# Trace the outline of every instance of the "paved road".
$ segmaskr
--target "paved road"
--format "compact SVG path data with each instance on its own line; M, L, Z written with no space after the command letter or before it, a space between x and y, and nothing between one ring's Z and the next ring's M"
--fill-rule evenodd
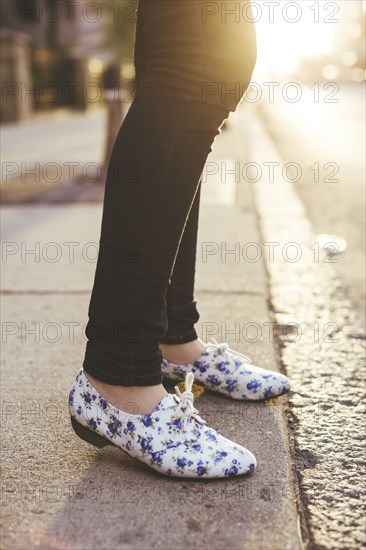
M365 231L365 87L361 84L339 83L338 93L330 95L331 89L324 90L322 83L319 88L319 102L315 101L315 89L310 90L309 86L303 86L303 97L296 103L285 102L281 93L276 93L274 103L263 103L263 112L267 127L285 163L296 162L304 169L300 181L294 184L312 222L316 233L338 234L348 240L347 252L337 258L338 263L333 265L347 286L349 295L364 325L366 304L365 293ZM319 182L315 182L315 174L318 170L314 163L319 164ZM339 101L335 103L326 103L331 100Z

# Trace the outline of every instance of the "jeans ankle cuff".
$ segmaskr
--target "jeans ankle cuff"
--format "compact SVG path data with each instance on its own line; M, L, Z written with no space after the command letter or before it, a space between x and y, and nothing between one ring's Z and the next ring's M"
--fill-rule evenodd
M191 332L181 336L175 335L165 335L160 341L161 344L172 345L182 344L197 340L198 338L197 332L194 330Z

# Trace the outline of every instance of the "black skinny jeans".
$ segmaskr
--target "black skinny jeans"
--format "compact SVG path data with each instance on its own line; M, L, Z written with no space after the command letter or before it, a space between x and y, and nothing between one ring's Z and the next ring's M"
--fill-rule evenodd
M139 0L135 47L135 60L137 88L133 102L120 128L112 150L107 173L99 252L86 330L87 342L83 369L98 379L113 385L153 385L161 382L161 353L159 343L184 343L197 339L194 326L199 317L194 298L194 282L201 175L213 142L223 122L236 107L249 84L256 58L256 39L248 2L208 2L201 0ZM240 4L240 13L228 13L236 4Z

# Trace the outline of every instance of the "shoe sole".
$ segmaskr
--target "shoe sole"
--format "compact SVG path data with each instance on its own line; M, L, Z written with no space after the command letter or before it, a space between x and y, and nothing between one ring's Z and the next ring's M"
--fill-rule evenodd
M98 448L102 448L106 446L111 446L109 445L116 446L107 439L91 430L83 426L78 422L71 417L71 424L74 431L79 438L93 445Z

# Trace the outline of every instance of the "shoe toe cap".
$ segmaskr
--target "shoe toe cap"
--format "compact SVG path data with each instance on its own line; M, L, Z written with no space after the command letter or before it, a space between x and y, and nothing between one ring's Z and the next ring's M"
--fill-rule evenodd
M241 462L242 472L240 473L247 473L252 472L256 469L257 465L257 461L253 453L246 448L242 446L240 447L241 453Z
M272 371L267 371L263 369L256 368L253 373L252 378L246 386L244 391L248 396L249 399L267 399L287 393L291 388L291 384L289 379L284 374Z
M255 457L248 449L228 439L211 430L210 435L215 434L215 442L211 439L207 440L203 437L197 442L192 441L190 444L180 444L170 448L166 448L159 452L150 454L149 461L151 466L155 469L161 472L180 477L209 478L220 478L237 476L253 472L257 464Z
M276 373L274 382L273 387L274 385L274 392L278 395L284 394L290 390L291 386L290 380L283 374L281 373Z
M257 466L257 462L253 454L247 449L238 445L234 445L230 450L225 458L217 462L212 461L208 468L210 477L235 477L254 472Z
M227 441L221 446L228 452L221 467L225 472L225 476L230 476L241 475L253 472L257 466L257 460L252 452L242 445L223 438Z

